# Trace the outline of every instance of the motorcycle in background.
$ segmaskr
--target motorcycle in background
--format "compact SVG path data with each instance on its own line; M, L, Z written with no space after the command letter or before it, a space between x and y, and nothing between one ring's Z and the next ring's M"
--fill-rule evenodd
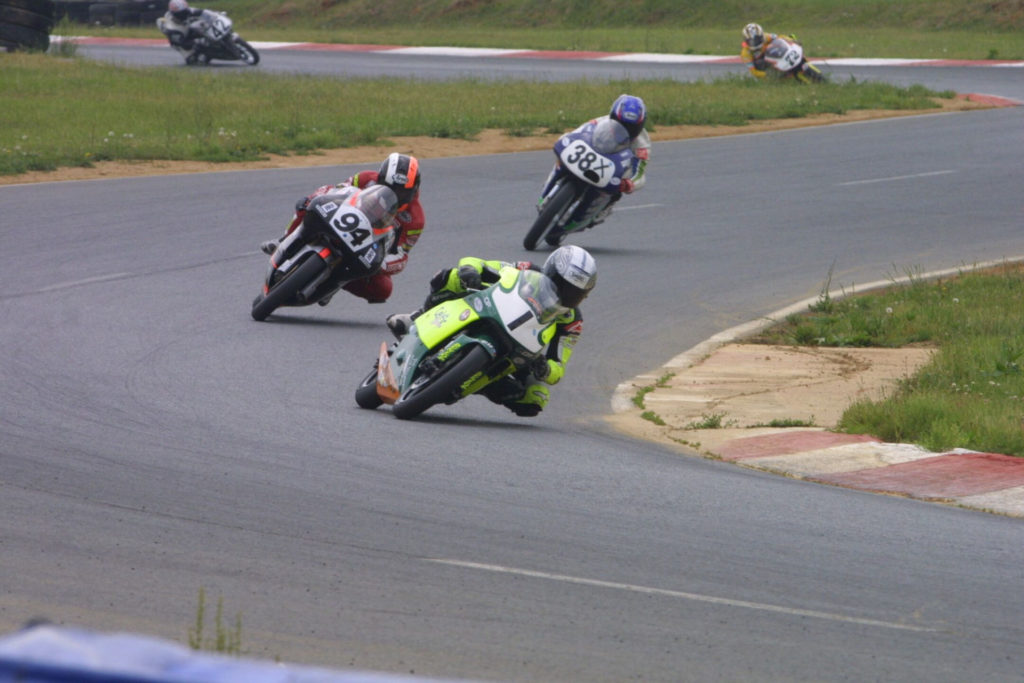
M622 180L632 173L633 154L630 148L630 136L623 125L612 119L604 119L596 123L591 122L580 129L562 136L555 144L553 150L557 158L553 180L541 200L539 214L523 241L524 248L532 251L542 237L550 246L558 246L570 234L591 227L597 214L607 206L614 194L618 193Z
M196 39L195 52L181 46L181 41L188 32L188 27L184 27L168 21L166 17L159 17L156 22L159 29L168 38L169 44L186 58L186 63L205 65L214 59L226 61L241 61L252 67L259 63L260 57L257 51L233 30L233 23L226 13L203 9L201 15L192 20L190 26L199 32L200 37Z
M784 77L792 76L804 83L820 83L826 80L824 74L815 66L806 60L802 45L794 40L788 40L781 36L777 36L765 49L764 58L768 65Z
M461 298L443 302L417 317L410 331L390 348L382 342L375 367L360 384L355 393L356 404L365 409L374 409L385 403L390 404L395 418L410 420L436 404L453 404L522 369L543 361L544 350L556 331L556 318L568 310L560 304L553 281L539 271L508 268L497 283Z
M388 186L375 185L365 189L346 187L315 197L308 206L302 223L281 241L272 255L262 291L252 302L252 319L263 321L280 306L326 305L337 291L349 282L368 277L379 271L396 236L392 223L398 208L398 198Z

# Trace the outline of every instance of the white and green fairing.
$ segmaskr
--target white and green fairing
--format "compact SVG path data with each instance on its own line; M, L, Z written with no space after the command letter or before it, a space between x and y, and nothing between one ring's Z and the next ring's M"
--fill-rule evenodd
M415 369L429 352L437 348L436 358L442 361L466 345L476 344L485 348L492 357L507 355L511 362L507 370L480 382L470 382L464 395L478 390L487 384L523 366L542 354L556 332L555 319L568 310L559 304L552 282L541 273L529 270L522 271L510 267L502 270L499 282L481 291L471 293L463 298L444 302L430 309L417 318L411 330L397 346L391 357L391 363L399 387L404 390L412 380ZM495 320L496 326L467 328L484 318Z

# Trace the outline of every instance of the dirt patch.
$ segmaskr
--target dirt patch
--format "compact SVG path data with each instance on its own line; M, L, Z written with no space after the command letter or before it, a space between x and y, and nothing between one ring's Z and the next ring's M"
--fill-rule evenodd
M189 161L120 161L100 162L89 168L80 167L64 168L49 172L32 172L11 176L0 176L0 185L142 176L256 169L309 167L378 162L392 152L411 154L423 159L545 150L550 148L556 136L542 131L530 136L510 136L500 130L485 130L473 140L464 140L428 137L396 137L388 144L320 151L309 155L270 156L264 160L234 163L220 163ZM656 128L651 136L654 142L751 133L844 123L903 116L991 108L992 104L970 101L966 97L949 100L935 99L941 108L919 111L865 110L839 114L826 114L799 118L761 121L744 126L664 126Z
M607 418L616 429L637 437L714 454L718 445L740 438L781 431L785 429L834 428L845 409L860 400L880 400L891 394L901 379L911 376L929 360L935 350L927 348L884 349L880 348L849 349L781 346L736 343L723 346L692 365L684 368L665 366L659 375L638 377L632 383L636 390L655 387L643 395L643 406Z

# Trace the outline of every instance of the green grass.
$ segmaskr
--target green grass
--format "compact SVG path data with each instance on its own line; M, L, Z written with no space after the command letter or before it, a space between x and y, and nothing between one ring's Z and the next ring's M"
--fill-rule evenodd
M896 348L913 344L937 348L932 360L914 375L901 381L892 395L881 401L862 401L851 406L842 416L837 429L848 433L869 434L887 441L915 443L935 452L957 447L1024 457L1024 265L1015 264L980 272L967 272L930 282L918 277L880 292L848 296L837 300L822 298L806 313L793 316L747 341L777 344Z
M789 118L862 109L929 109L937 106L931 97L939 95L921 87L902 88L880 83L847 82L808 86L792 83L766 84L740 77L684 84L668 80L566 83L469 81L432 82L392 79L340 79L242 70L228 75L178 67L135 69L76 58L0 53L0 90L6 97L0 112L0 176L67 166L87 166L102 160L158 160L249 161L275 154L310 154L319 150L358 146L406 136L471 139L484 129L500 129L519 136L528 131L547 136L562 132L601 111L622 91L643 95L651 111L649 127L680 124L738 126L760 119ZM331 106L309 106L329 101Z
M214 631L210 634L206 628L206 597L204 588L200 587L198 594L197 610L194 625L188 629L187 639L189 646L194 650L203 650L238 656L242 654L241 639L242 622L241 613L237 613L233 627L229 627L224 623L223 606L223 598L218 598L212 625Z

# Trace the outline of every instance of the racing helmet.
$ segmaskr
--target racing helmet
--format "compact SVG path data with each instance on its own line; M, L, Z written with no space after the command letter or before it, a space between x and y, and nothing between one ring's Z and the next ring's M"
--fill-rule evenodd
M554 283L560 303L568 308L575 308L584 300L596 284L596 261L589 252L579 246L567 245L558 248L549 255L542 267L542 272Z
M377 230L385 228L392 223L399 208L397 196L388 186L377 184L359 192L353 203L358 207L368 219L372 227Z
M168 10L177 22L184 22L189 17L190 11L190 6L186 0L170 0L168 6Z
M756 23L749 23L744 28L742 33L745 42L750 50L757 52L764 47L765 37L762 27Z
M626 129L631 139L635 139L643 130L646 120L646 106L641 98L623 93L616 99L612 106L609 114L610 118L622 124Z
M385 160L379 169L377 182L391 188L396 194L400 207L404 207L410 202L417 197L421 179L421 175L418 166L418 160L412 156L392 152Z

